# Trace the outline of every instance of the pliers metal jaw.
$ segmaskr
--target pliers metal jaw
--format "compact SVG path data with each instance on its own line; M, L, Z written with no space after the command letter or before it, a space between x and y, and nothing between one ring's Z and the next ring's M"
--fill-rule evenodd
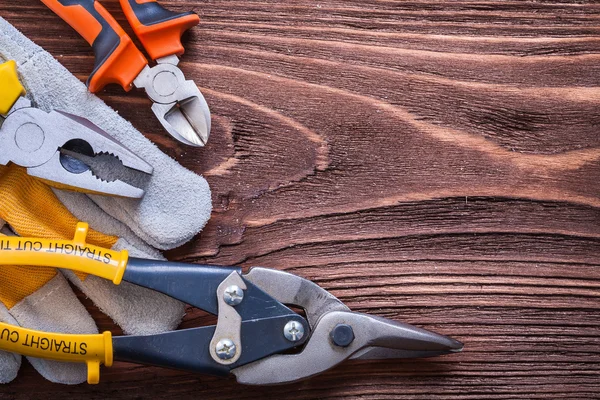
M194 82L186 79L182 71L177 67L179 60L177 56L173 55L156 60L157 64L153 67L146 66L133 82L134 86L145 90L149 98L154 102L152 109L155 115L167 132L181 142L193 146L204 146L208 140L211 127L211 119L209 107L204 97Z
M92 193L134 198L141 198L144 194L144 190L112 176L109 172L105 174L100 171L123 167L145 174L151 174L154 168L113 139L105 132L86 119L55 110L48 112L33 107L28 99L20 97L6 116L0 128L0 165L11 163L27 168L27 174L41 179L56 187ZM95 156L102 161L95 168L90 165Z

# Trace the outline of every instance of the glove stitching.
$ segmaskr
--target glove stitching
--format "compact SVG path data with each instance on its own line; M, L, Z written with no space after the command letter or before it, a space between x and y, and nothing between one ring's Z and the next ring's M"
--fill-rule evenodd
M10 309L12 315L17 319L20 317L24 317L22 313L18 311L12 311L24 302L29 303L31 307L34 307L42 301L49 297L56 291L61 289L60 285L55 287L43 296L35 301L30 300L29 296L24 299L20 302L15 305L11 311ZM39 290L43 289L46 285L50 284L55 281L58 277L58 275L55 276L43 286Z

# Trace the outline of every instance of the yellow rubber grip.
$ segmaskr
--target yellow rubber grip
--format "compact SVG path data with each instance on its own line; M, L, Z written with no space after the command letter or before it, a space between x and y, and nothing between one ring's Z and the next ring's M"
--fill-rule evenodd
M128 262L128 250L115 251L96 246L88 245L85 241L89 229L88 224L79 222L77 226L75 236L72 241L2 236L0 240L0 265L48 266L68 269L85 273L111 280L116 285L120 284Z
M69 362L86 362L88 369L88 383L95 384L99 383L100 365L112 366L113 360L113 353L112 336L110 332L105 332L101 334L63 334L37 331L23 328L8 324L0 323L0 350L11 352L27 356Z
M18 99L26 94L26 92L19 80L15 61L11 60L0 65L0 114L3 115L7 114Z

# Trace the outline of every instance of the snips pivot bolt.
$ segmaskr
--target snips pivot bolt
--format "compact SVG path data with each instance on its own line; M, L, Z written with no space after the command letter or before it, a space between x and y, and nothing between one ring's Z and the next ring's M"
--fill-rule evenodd
M227 360L232 359L235 355L237 350L235 344L229 339L222 339L217 343L216 348L216 352L219 358L223 360Z
M289 321L284 328L284 334L286 339L292 342L300 341L304 335L304 326L300 323L296 321Z
M226 288L224 292L223 296L225 303L231 306L235 306L241 303L244 297L244 292L238 285L233 285Z
M347 347L354 341L355 337L353 329L350 325L344 324L337 324L331 332L330 337L333 342L336 346L343 347Z

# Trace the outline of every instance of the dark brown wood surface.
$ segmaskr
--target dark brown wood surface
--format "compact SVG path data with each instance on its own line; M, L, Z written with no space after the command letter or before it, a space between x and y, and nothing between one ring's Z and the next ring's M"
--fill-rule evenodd
M122 364L103 370L102 385L68 387L47 383L28 365L14 383L0 388L1 398L141 398L160 397L205 399L431 399L600 398L600 3L578 1L454 1L450 2L381 0L267 1L162 1L173 10L197 10L203 22L186 36L182 70L199 84L213 111L213 130L208 146L200 150L180 146L162 132L143 94L112 88L99 95L179 162L209 179L213 192L214 214L207 228L194 242L167 254L172 260L280 268L309 278L332 292L355 310L404 321L456 337L466 344L462 354L424 360L350 362L309 381L280 387L258 388L240 386L232 379L218 379L170 370ZM84 81L93 66L93 56L87 44L37 0L1 1L0 13ZM195 326L209 320L191 309L184 326ZM123 22L117 0L102 1ZM96 310L101 329L115 327Z

